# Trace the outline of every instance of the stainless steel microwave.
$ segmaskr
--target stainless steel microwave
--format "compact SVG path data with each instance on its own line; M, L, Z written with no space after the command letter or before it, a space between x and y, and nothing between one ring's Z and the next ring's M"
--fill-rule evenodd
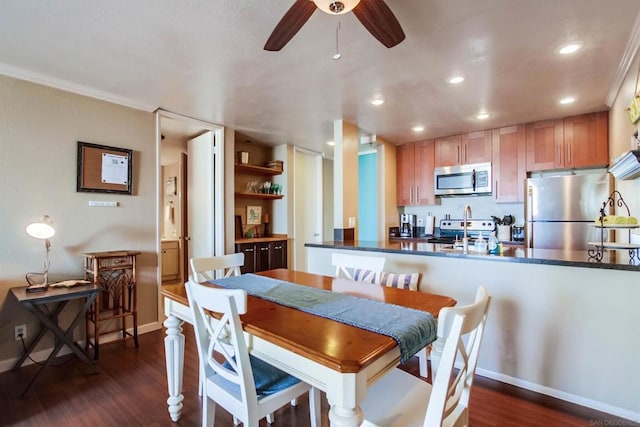
M434 169L434 183L435 187L434 194L441 196L464 195L487 195L492 193L492 187L491 162L481 163L460 165L444 167L438 167Z

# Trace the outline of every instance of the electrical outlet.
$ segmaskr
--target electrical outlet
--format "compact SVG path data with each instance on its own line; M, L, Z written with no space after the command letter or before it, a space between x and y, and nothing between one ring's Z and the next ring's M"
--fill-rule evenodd
M22 337L22 339L26 339L27 337L27 328L25 324L21 324L23 325L16 325L14 331L15 335L15 339L16 341L20 341Z

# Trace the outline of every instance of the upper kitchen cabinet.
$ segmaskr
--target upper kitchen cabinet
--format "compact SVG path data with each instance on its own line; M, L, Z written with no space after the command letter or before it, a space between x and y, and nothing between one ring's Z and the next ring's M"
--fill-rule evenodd
M492 135L490 130L485 130L435 139L435 167L448 166L463 164L491 162L492 148Z
M606 166L608 162L608 111L601 111L603 112L591 113L565 118L564 123L565 167L573 168Z
M398 146L396 155L397 165L397 206L418 205L431 205L435 203L433 175L434 163L434 140L426 140L418 142L405 144Z
M524 202L524 181L526 178L526 172L525 125L515 125L492 130L492 161L494 183L493 192L494 198L497 203Z
M559 119L526 124L527 171L532 171L556 169L593 167L606 166L608 162L608 112L591 113Z

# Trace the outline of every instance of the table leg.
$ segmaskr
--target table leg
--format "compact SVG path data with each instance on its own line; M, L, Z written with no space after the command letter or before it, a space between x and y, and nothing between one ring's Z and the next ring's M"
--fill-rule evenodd
M167 400L169 414L173 422L177 422L181 415L181 411L183 406L182 402L184 398L182 394L184 355L185 339L182 333L182 326L183 322L174 316L170 315L163 324L167 328L165 340L165 353L166 361L168 390L169 396Z
M19 360L15 364L13 369L15 370L19 369L27 358L32 352L45 334L49 329L43 325L37 335L32 341ZM66 305L67 301L63 301L57 305L50 316L53 318L57 318L59 314ZM25 303L25 307L29 309L32 312L39 318L38 313L39 311L33 304L29 303ZM37 313L34 311L38 311Z
M364 415L358 404L366 395L366 380L356 374L342 374L328 381L327 396L330 405L329 416L330 427L355 427L360 426L364 419Z

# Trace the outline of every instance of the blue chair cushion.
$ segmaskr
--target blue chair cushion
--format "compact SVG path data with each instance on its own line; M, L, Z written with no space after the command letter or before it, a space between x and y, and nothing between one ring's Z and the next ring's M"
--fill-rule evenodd
M250 355L250 361L252 368L257 395L262 396L270 395L292 386L300 382L299 379L261 360ZM229 386L236 388L239 394L239 388L236 384L221 378L217 381L225 383ZM233 370L232 366L226 361L223 366L228 369Z

